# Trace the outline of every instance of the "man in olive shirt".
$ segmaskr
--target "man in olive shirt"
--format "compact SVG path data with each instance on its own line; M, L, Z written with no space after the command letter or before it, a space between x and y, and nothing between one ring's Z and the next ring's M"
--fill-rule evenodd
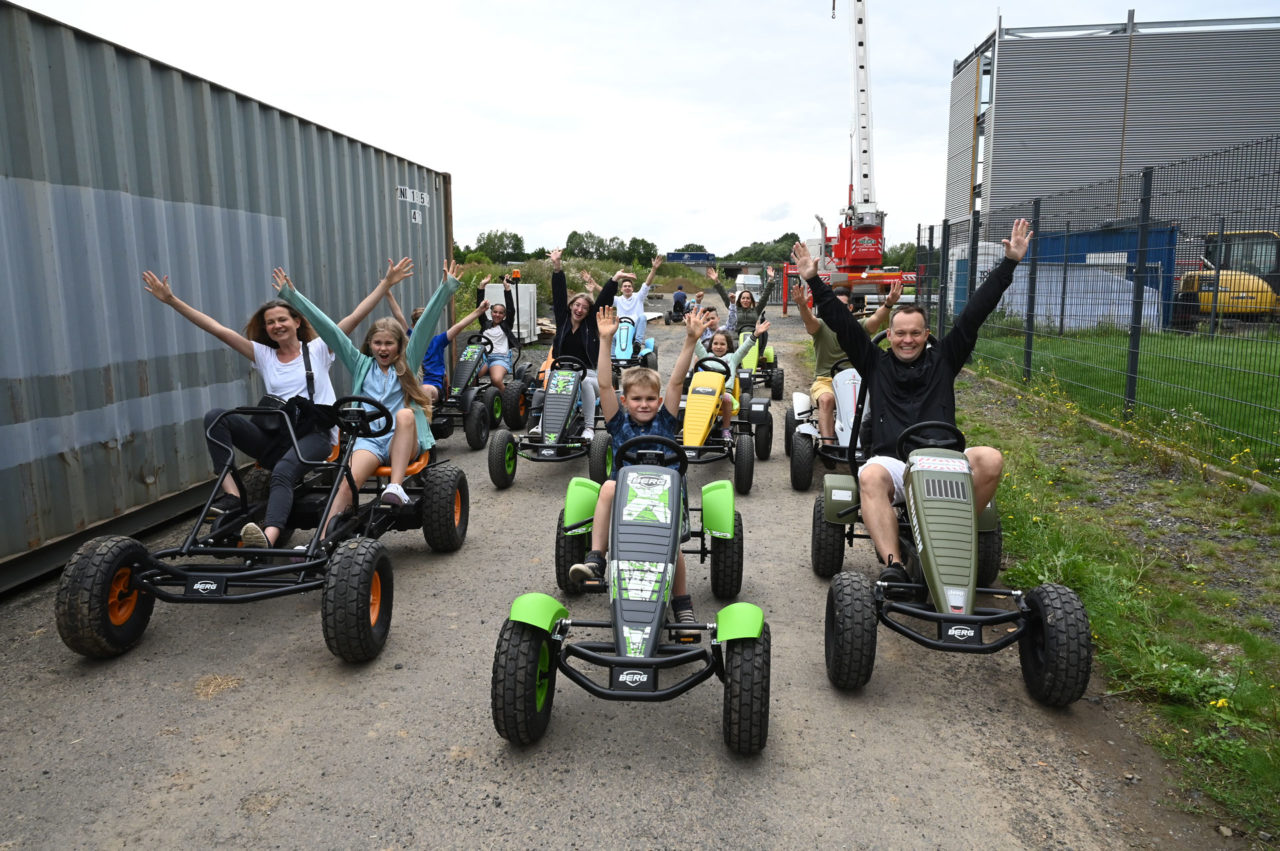
M792 299L797 307L806 331L812 337L815 357L815 378L809 393L811 402L817 406L819 432L824 443L831 444L835 442L834 420L835 402L831 371L834 365L846 356L835 332L824 322L814 315L808 303L808 292L805 284L796 284L791 291ZM869 336L874 336L885 323L893 306L901 297L902 285L900 281L892 286L883 303L872 315L858 320ZM849 309L849 291L845 287L834 288L835 296Z

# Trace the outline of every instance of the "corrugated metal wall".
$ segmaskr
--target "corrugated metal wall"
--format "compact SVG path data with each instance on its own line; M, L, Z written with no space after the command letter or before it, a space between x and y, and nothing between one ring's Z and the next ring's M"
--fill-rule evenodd
M970 62L957 70L951 81L948 133L946 204L946 217L949 220L969 217L973 192L976 141L975 134L982 60L981 54L974 54Z
M202 432L203 411L253 401L262 390L246 361L144 292L140 274L147 268L169 276L176 295L229 326L240 328L256 307L272 295L270 269L284 265L302 290L333 315L345 315L380 278L388 257L413 256L417 275L397 288L402 304L423 304L435 286L452 242L449 175L427 169L26 10L0 1L0 364L0 490L6 502L0 533L0 562L209 479L212 473ZM350 384L338 366L333 375L340 393ZM0 589L13 583L0 566Z
M995 96L989 130L984 209L998 209L1070 188L1118 177L1122 173L1215 150L1280 132L1280 29L1249 29L1229 31L1134 32L1130 57L1130 34L1061 38L1002 39L999 43Z

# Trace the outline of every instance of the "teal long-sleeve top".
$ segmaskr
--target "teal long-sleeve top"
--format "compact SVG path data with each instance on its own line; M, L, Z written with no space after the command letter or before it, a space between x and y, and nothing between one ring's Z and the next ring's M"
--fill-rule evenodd
M300 292L294 289L284 288L280 292L281 298L294 307L310 322L317 332L352 375L355 393L362 394L364 382L375 362L374 358L361 352L334 322ZM436 324L462 282L449 275L435 291L413 329L405 354L406 364L417 364L421 362L431 336L429 332ZM427 451L435 444L426 410L411 400L407 405L413 410L420 451Z

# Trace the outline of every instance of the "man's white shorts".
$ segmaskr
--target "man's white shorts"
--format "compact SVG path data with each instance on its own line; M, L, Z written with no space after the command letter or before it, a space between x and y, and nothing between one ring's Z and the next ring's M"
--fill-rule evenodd
M893 504L900 504L905 502L905 486L904 482L905 468L905 463L897 458L889 456L873 456L864 463L863 468L873 465L878 465L885 469L891 476L894 488Z

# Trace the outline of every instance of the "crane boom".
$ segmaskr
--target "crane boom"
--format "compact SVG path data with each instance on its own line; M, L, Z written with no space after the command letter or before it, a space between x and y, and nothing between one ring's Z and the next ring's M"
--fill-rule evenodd
M875 195L872 140L872 117L868 67L867 29L865 13L865 0L853 0L853 13L850 20L851 38L853 45L853 114L854 128L851 134L852 154L851 170L853 174L851 179L849 206L875 204Z

